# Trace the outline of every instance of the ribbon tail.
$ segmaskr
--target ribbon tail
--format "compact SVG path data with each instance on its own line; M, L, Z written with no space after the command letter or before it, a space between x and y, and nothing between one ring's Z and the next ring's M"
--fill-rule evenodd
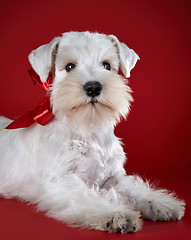
M54 116L51 110L50 105L50 101L49 97L48 97L43 100L43 101L39 103L35 109L29 112L28 112L21 116L6 127L6 129L7 129L25 128L30 126L35 122L43 126L45 126Z
M33 111L29 111L31 112L28 112L16 119L5 128L6 129L10 129L25 128L31 126L35 121L32 116L33 116Z

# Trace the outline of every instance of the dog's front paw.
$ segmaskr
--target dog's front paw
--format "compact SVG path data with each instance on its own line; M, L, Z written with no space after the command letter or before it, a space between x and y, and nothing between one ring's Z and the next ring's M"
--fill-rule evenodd
M181 219L184 215L185 209L185 205L184 201L182 201L175 199L171 199L171 201L166 201L168 202L162 201L149 201L145 203L143 207L141 212L142 216L142 218L146 220L157 221L176 221Z
M137 231L140 230L143 224L143 222L140 218L141 216L139 212L131 212L127 214L119 212L116 212L107 217L105 223L105 230L111 233L113 232L116 233L132 233Z

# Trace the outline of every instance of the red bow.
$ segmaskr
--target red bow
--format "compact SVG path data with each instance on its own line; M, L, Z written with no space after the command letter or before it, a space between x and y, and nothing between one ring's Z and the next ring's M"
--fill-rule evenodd
M48 93L48 95L43 101L39 103L35 109L28 112L21 116L15 120L5 128L8 129L25 128L30 126L35 122L36 122L41 125L45 125L55 116L52 114L52 110L50 104L50 96ZM44 89L48 92L51 84L52 84L52 77L51 72L46 82L44 83L41 82L40 78L32 68L28 70L28 72L30 75L35 84L38 83Z

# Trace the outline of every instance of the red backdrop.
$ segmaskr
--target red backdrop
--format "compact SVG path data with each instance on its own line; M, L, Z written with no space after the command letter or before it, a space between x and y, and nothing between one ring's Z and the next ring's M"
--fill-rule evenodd
M0 65L1 73L0 104L0 114L10 117L18 116L34 107L44 97L44 92L38 87L34 87L27 72L29 65L27 58L29 52L64 32L73 30L78 31L88 30L115 35L138 53L141 59L133 70L129 82L133 91L134 102L127 121L123 121L116 129L116 134L123 139L128 158L126 167L129 174L134 172L153 180L161 180L163 185L179 191L184 198L183 189L181 183L184 178L189 187L191 163L191 101L190 97L191 83L190 75L191 37L191 2L187 0L162 0L158 1L148 0L122 0L114 1L110 0L98 1L83 0L79 1L49 0L18 1L10 0L0 4L0 17L1 31L0 46L1 52ZM186 192L191 191L185 187Z

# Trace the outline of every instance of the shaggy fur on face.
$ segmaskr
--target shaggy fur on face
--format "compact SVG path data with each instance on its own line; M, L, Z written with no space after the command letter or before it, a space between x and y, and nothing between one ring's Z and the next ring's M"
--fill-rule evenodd
M102 91L100 95L94 99L89 98L86 94L83 88L84 82L84 77L80 77L80 73L76 70L77 71L68 76L62 81L55 84L52 91L52 97L53 111L55 115L59 118L66 117L70 123L74 126L76 126L84 132L92 128L97 129L102 128L102 126L113 125L120 121L121 116L125 118L129 110L130 105L130 101L132 101L132 98L130 94L130 88L126 86L123 78L119 76L114 73L105 73L103 69L100 75L97 79L98 79L102 86Z

